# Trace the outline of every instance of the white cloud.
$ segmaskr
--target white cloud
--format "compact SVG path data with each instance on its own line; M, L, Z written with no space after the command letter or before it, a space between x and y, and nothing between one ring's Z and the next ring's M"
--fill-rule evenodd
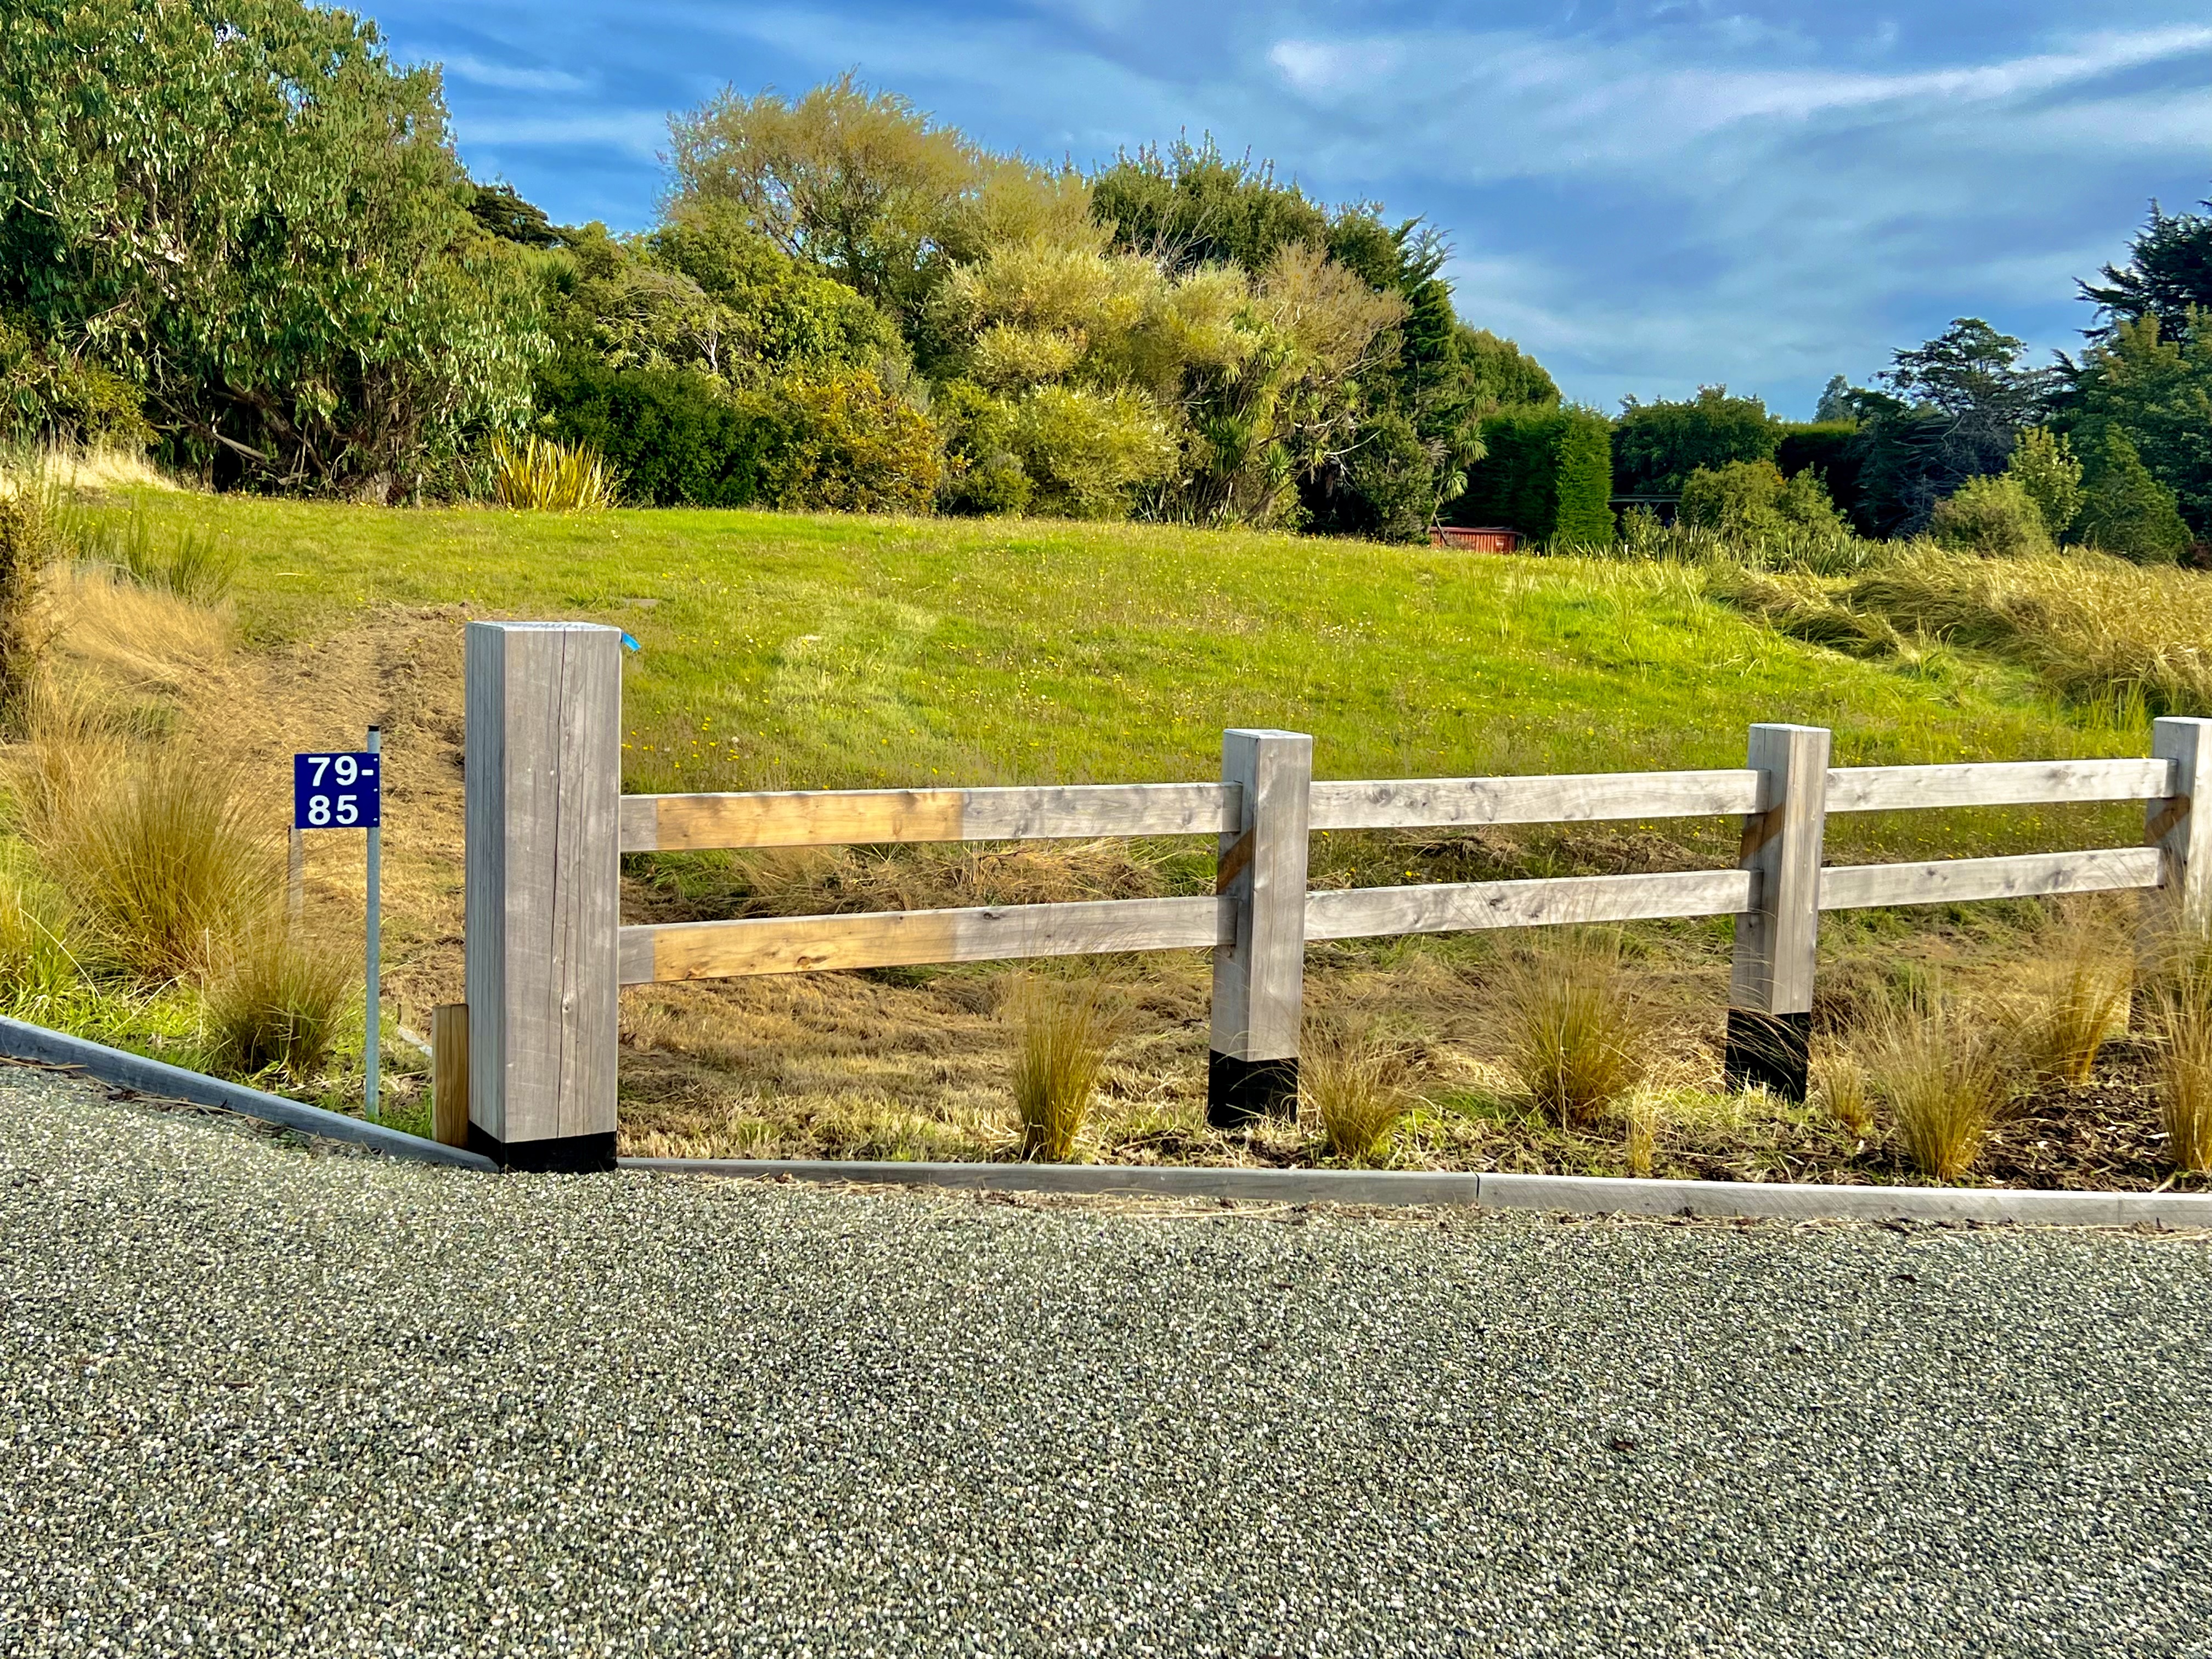
M465 54L454 54L443 59L447 73L476 84L507 90L554 93L584 91L591 83L581 76L555 69L532 69L515 65L489 63Z

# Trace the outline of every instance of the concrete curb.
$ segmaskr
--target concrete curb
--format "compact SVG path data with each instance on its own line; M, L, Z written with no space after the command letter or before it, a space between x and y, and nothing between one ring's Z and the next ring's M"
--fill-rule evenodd
M1260 1202L1477 1206L1595 1214L2002 1223L2042 1225L2212 1227L2212 1194L1709 1182L1488 1173L821 1160L625 1158L617 1168L643 1172L745 1178L900 1184L973 1189L1223 1198Z
M400 1158L495 1173L496 1166L480 1154L431 1142L410 1134L12 1018L0 1018L0 1056L76 1068L103 1082L140 1093L233 1111L317 1136L352 1142Z

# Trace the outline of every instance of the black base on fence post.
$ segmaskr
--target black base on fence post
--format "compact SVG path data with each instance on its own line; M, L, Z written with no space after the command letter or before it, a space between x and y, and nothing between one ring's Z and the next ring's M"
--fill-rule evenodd
M617 1135L612 1132L560 1137L509 1144L498 1141L471 1121L467 1133L468 1149L483 1154L507 1170L522 1172L577 1173L612 1171L617 1166Z
M1213 1052L1210 1053L1206 1120L1210 1127L1235 1129L1267 1117L1291 1118L1296 1115L1299 1060L1295 1057L1251 1060Z
M1725 1085L1733 1091L1761 1085L1788 1100L1802 1103L1807 1097L1808 1081L1811 1013L1806 1012L1774 1014L1730 1007L1728 1016L1723 1066Z

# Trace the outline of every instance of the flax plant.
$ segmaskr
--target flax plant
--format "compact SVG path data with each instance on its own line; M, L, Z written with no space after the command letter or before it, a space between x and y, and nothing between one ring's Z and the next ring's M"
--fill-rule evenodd
M565 512L604 510L617 505L617 488L613 472L598 453L586 446L568 446L533 434L519 446L504 438L495 441L492 451L494 487L500 503L514 510Z

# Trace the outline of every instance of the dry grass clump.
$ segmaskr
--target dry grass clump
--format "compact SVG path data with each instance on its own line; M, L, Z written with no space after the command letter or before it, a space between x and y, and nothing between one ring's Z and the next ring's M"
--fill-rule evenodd
M570 446L533 434L518 445L503 437L495 441L492 450L493 484L500 503L515 510L566 512L604 510L617 505L617 488L613 472L597 452L586 446Z
M1866 1072L1850 1053L1832 1048L1814 1055L1811 1067L1814 1097L1832 1121L1850 1134L1863 1140L1873 1133L1875 1126Z
M1663 1125L1663 1115L1659 1097L1640 1091L1628 1097L1623 1107L1624 1152L1631 1176L1640 1179L1651 1177L1660 1132Z
M1863 1060L1871 1094L1886 1108L1905 1156L1921 1174L1942 1182L1958 1179L1970 1170L2007 1096L2008 1079L1999 1035L1991 1026L1971 1019L1955 1000L1938 994L1917 1003L1897 1003L1873 1015L1855 1036L1853 1046Z
M27 759L16 772L21 826L48 872L77 902L84 925L133 973L152 979L199 976L253 931L275 900L279 867L270 836L248 807L232 775L181 746L151 751L133 750L76 713L64 712L53 728L34 732Z
M1372 1033L1357 1034L1340 1030L1323 1033L1308 1042L1300 1060L1298 1080L1301 1108L1312 1117L1326 1156L1346 1163L1364 1165L1388 1160L1394 1133L1411 1103L1405 1055L1379 1042Z
M143 587L102 567L64 567L53 569L45 592L56 652L82 671L88 671L117 689L174 692L193 684L225 659L232 628L228 615L160 589Z
M2125 1029L2132 980L2131 966L2106 931L2075 916L2072 924L2045 935L2053 951L2026 965L2022 1001L2015 1014L2013 1033L2027 1072L2037 1080L2081 1088L2090 1081L2103 1043Z
M1091 1107L1116 1023L1103 986L1096 978L1071 982L1030 979L1022 985L1008 1004L1018 1027L1012 1082L1021 1158L1061 1163L1069 1159Z
M293 937L282 930L266 926L241 941L228 961L213 974L206 993L205 1009L210 1051L217 1062L249 1075L278 1067L295 1082L305 1082L322 1069L353 1023L359 965L352 953L327 941Z
M2176 1170L2190 1172L2212 1172L2212 937L2183 931L2161 940L2153 950L2149 1000L2151 1031L2156 1041L2155 1071L2160 1111L2168 1159Z
M1571 937L1524 957L1509 969L1501 984L1510 1060L1522 1085L1540 1107L1565 1128L1588 1127L1634 1089L1645 1075L1656 1024L1656 1011L1638 977L1622 958L1617 935Z

